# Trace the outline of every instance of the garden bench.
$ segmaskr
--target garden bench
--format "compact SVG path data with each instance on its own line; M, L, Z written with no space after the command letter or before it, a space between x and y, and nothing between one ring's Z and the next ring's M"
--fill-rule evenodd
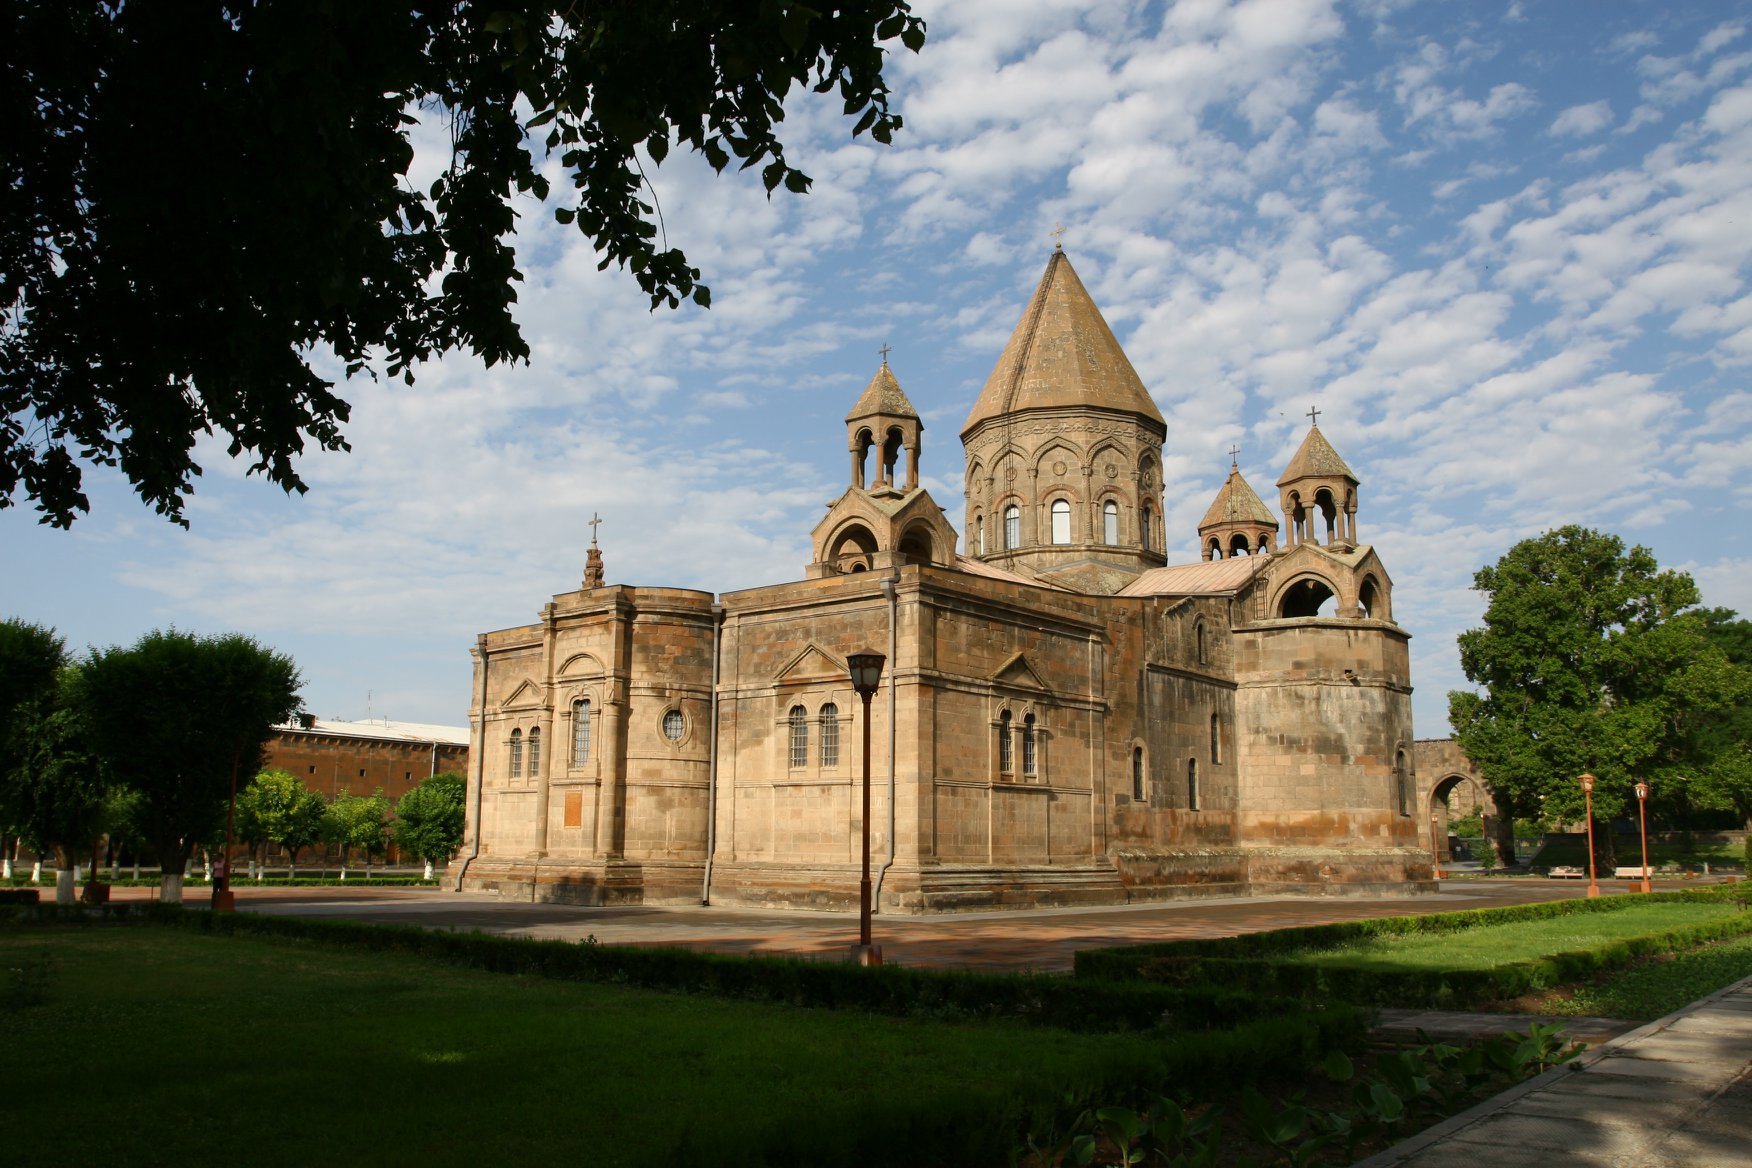
M1558 865L1551 868L1548 874L1550 878L1559 879L1581 878L1586 875L1579 867L1564 865Z
M1620 866L1615 868L1615 877L1619 879L1631 879L1640 880L1644 878L1645 870L1641 865L1636 866ZM1647 871L1648 875L1652 877L1653 870L1652 865Z

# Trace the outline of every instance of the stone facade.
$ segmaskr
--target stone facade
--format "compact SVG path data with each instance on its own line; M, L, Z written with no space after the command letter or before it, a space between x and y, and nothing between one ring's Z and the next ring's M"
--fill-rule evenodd
M862 833L861 762L868 733L872 786L870 829L880 911L918 912L1134 901L1266 891L1430 891L1431 862L1419 836L1406 633L1391 620L1391 582L1373 550L1354 541L1357 481L1314 427L1285 478L1300 510L1287 550L1275 551L1276 521L1234 471L1205 562L1167 566L1160 549L1162 418L1063 254L1057 252L963 431L969 552L918 479L924 425L885 362L847 417L852 482L814 531L814 558L801 581L723 594L599 584L553 597L537 624L483 635L475 647L474 756L463 884L519 897L589 903L682 901L847 909L857 904ZM848 680L847 655L866 649L887 655L883 682L867 710Z
M380 791L393 802L431 775L443 772L469 774L468 731L463 728L378 720L359 722L306 718L278 729L266 745L263 769L284 769L299 778L305 786L331 800L343 792L364 796Z

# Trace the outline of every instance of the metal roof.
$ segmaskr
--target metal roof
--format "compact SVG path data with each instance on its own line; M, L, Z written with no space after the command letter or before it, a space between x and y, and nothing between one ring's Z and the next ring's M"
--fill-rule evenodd
M307 726L299 719L277 727L283 732L302 732L416 743L435 743L468 747L470 740L469 728L378 719L362 721L351 721L316 718Z

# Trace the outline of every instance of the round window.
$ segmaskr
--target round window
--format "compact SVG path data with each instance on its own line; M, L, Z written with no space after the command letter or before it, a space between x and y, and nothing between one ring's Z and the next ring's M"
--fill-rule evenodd
M664 736L671 741L680 741L684 733L684 719L682 713L678 710L670 710L664 716L662 726Z

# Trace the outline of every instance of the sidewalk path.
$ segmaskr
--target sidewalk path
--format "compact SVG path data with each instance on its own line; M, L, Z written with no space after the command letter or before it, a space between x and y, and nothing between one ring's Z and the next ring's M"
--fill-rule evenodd
M1578 1070L1556 1068L1359 1164L1354 1168L1477 1168L1478 1164L1548 1162L1570 1168L1745 1168L1752 1163L1752 981L1751 977L1664 1018L1621 1035L1577 1060Z

